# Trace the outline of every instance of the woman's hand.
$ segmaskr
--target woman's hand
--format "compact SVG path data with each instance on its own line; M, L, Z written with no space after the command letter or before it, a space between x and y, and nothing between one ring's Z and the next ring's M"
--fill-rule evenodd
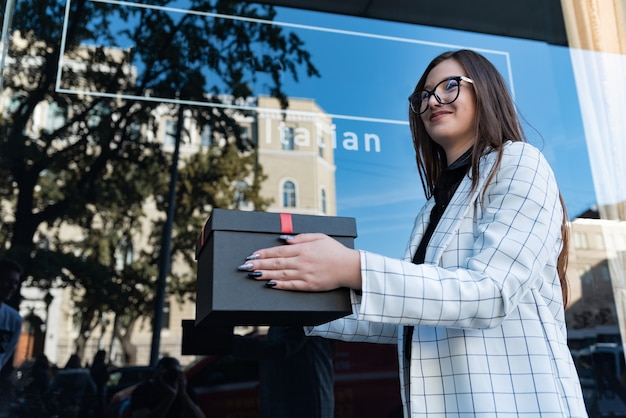
M267 281L267 285L278 289L304 291L325 291L343 287L361 289L360 255L357 250L350 249L327 235L316 233L308 233L295 236L286 236L282 237L288 245L278 246L255 251L238 269L247 272L250 277L254 279Z

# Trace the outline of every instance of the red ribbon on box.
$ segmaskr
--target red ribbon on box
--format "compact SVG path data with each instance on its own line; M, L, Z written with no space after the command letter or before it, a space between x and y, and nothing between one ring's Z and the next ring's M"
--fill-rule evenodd
M292 234L293 232L293 228L292 217L290 213L280 213L281 233L284 234Z

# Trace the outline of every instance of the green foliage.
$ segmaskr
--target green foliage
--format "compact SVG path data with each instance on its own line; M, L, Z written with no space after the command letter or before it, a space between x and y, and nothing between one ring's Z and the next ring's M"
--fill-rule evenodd
M185 106L196 126L210 125L214 136L222 145L192 156L181 168L178 186L172 255L191 264L196 235L212 207L236 207L236 200L244 198L260 211L268 204L258 196L263 171L256 164L254 149L233 119L233 113L220 106L226 96L232 103L249 98L255 85L263 85L286 106L287 99L282 80L286 75L298 81L299 74L318 75L299 37L276 26L259 24L259 20L271 21L276 16L273 7L228 1L189 0L187 8L195 13L180 14L156 7L177 4L168 0L151 0L147 7L134 7L81 0L25 0L18 2L13 20L14 41L8 51L11 59L3 81L3 94L12 99L0 118L0 188L1 210L0 236L11 255L21 261L32 283L45 288L58 285L76 287L83 296L76 304L88 323L100 312L111 310L129 317L151 313L153 289L156 278L163 218L145 212L146 203L155 202L160 212L165 209L171 156L162 149L158 128L161 118L176 115L178 104L165 104L157 98L172 98L205 105ZM146 226L153 231L151 242L137 244L132 262L124 258L123 249L138 236L147 233ZM182 295L189 291L190 277L174 276L172 290ZM207 17L206 12L253 18L246 20ZM55 116L44 122L36 118L42 109ZM66 3L70 7L68 25L63 27ZM247 189L236 188L245 180L251 185Z
M171 275L170 290L181 298L191 296L195 290L195 248L199 233L210 214L210 210L214 207L236 209L244 203L258 210L263 210L272 202L259 196L260 182L265 179L261 167L256 167L256 152L241 154L234 143L223 146L212 146L189 157L180 169L176 193L176 202L171 253L177 255L180 262L193 268L190 276L185 276L174 270ZM162 229L162 222L154 230L156 234L152 236L155 246L159 245ZM165 206L162 202L157 208L165 211Z

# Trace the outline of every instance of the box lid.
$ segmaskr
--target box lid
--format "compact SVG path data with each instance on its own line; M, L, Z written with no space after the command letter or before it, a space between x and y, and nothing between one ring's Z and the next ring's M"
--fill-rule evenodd
M355 218L348 217L305 215L299 214L233 210L214 208L210 216L202 230L196 248L196 258L210 235L212 231L229 231L286 234L313 233L322 233L336 237L357 237Z

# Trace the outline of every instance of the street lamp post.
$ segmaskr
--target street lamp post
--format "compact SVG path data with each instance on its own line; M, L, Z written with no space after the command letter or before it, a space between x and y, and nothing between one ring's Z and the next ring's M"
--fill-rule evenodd
M183 128L184 106L179 104L178 115L175 137L175 147L172 159L170 175L169 195L166 222L163 233L159 273L155 298L153 329L150 358L150 365L155 366L159 358L160 340L160 336L163 323L163 312L167 281L170 269L170 260L171 256L170 252L173 222L175 214L176 192L176 185L178 177L178 163L182 129Z

